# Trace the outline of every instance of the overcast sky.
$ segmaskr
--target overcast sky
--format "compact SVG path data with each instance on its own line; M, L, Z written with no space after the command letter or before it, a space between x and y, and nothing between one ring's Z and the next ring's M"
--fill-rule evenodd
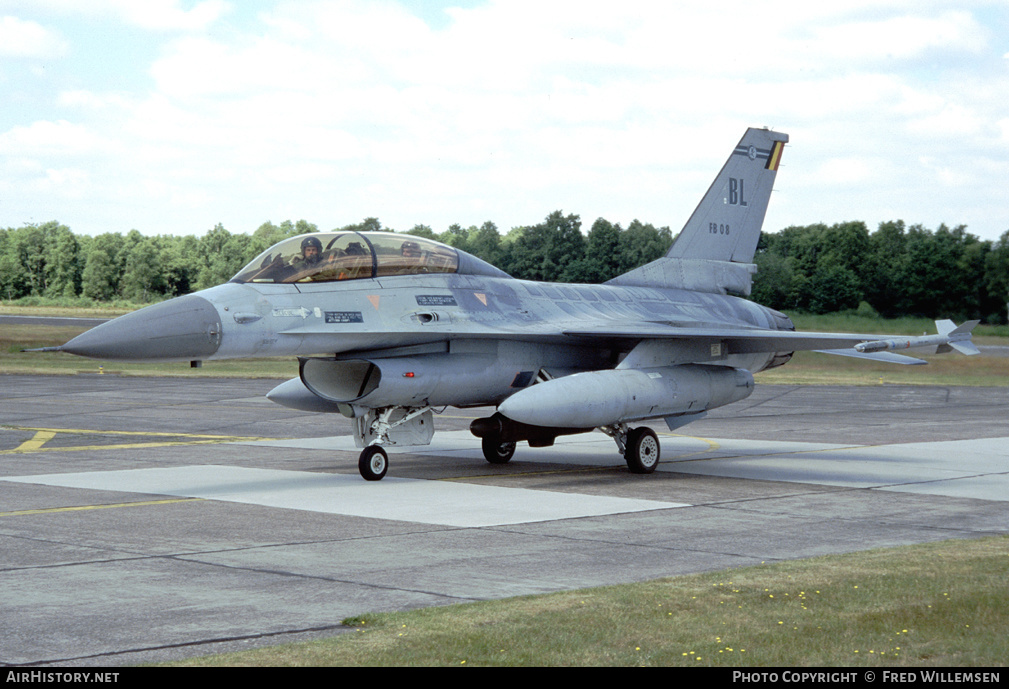
M764 230L822 222L903 220L928 226L967 224L969 232L993 241L1009 228L1009 3L998 1L674 2L667 0L350 0L344 1L192 0L0 0L0 228L57 219L81 235L138 230L145 234L202 234L219 222L232 232L251 232L263 222L305 219L326 230L376 216L389 228L496 223L501 231L536 223L555 210L581 215L585 231L598 216L626 225L634 218L679 230L747 126L766 126L790 134Z

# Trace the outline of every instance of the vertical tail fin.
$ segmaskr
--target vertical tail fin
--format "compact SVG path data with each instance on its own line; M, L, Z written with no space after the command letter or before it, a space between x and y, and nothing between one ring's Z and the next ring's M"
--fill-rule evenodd
M789 139L788 135L765 129L750 128L745 133L667 254L671 258L702 259L748 263L752 262L784 145Z

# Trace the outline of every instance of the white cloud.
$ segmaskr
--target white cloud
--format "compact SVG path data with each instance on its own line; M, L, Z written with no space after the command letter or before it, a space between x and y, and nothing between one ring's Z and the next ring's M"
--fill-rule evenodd
M875 167L870 160L860 158L833 158L827 160L813 173L820 183L834 187L841 186L849 187L874 181L875 176L873 172Z
M221 0L209 0L198 2L189 10L182 9L178 0L145 0L141 3L134 0L102 0L114 11L119 13L127 22L148 30L164 31L171 30L194 31L205 29L230 10L230 4Z
M84 198L90 185L90 173L86 170L78 168L61 168L59 169L47 169L45 178L37 181L38 188L42 191L52 194L58 194L65 197L78 200Z
M18 156L53 156L61 158L65 156L80 156L94 154L106 145L102 138L84 126L62 120L57 122L45 121L35 122L28 126L14 128L0 135L0 154Z
M950 50L971 53L980 53L986 42L986 32L968 11L947 11L935 16L902 15L878 20L865 20L820 27L814 31L814 36L808 46L823 58L840 57L861 62L891 58L900 59L915 58L932 49Z
M67 46L64 40L58 34L34 21L28 20L23 20L13 16L0 16L0 55L15 57L42 58L62 55L66 52Z
M232 4L223 0L202 0L194 4L177 0L90 0L83 2L76 0L32 0L32 11L53 15L82 16L95 19L114 18L129 25L152 31L193 31L204 30L232 9ZM24 3L19 0L0 1L1 6L18 7L20 11L25 12ZM183 9L182 4L192 5L191 9Z
M99 21L112 36L120 23L151 32L153 59L114 66L135 78L131 91L90 81L83 71L49 98L50 105L0 129L0 153L34 156L43 171L86 167L60 158L94 155L94 164L113 171L91 176L91 185L114 178L116 189L101 193L151 199L149 219L125 217L123 223L148 231L188 231L176 208L153 202L174 197L208 228L221 219L232 230L252 229L281 208L328 227L375 215L392 226L498 223L502 228L530 223L562 205L590 224L597 214L625 224L634 218L675 226L686 217L746 125L772 126L793 135L767 223L828 221L817 208L850 208L847 219L869 213L864 198L907 199L908 217L928 224L933 213L973 212L983 204L961 200L972 186L954 173L960 165L997 170L1009 157L1009 130L1003 110L1009 87L998 26L982 16L988 4L898 1L889 3L701 3L497 0L448 10L449 21L433 28L398 2L353 0L245 3L105 0L85 4L43 0L42 6ZM961 219L971 225L1009 226L1009 211L993 210L988 217ZM149 212L140 202L122 213Z

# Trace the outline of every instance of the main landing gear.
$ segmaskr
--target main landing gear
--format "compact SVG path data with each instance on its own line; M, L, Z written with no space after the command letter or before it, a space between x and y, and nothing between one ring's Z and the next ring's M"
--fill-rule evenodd
M527 441L531 447L544 447L553 445L558 436L590 432L592 428L575 429L534 426L513 421L497 413L493 417L477 419L471 424L471 432L481 438L484 457L492 464L503 464L508 462L515 453L516 441ZM629 428L624 422L599 428L613 438L631 473L646 474L654 472L659 462L660 446L656 433L648 427Z
M654 472L659 462L660 454L660 446L657 434L649 427L639 427L631 429L624 423L599 428L605 433L613 438L624 457L630 472L637 474L649 474Z
M628 432L627 439L627 446L624 453L625 460L631 473L642 474L653 473L658 464L660 455L660 446L656 433L647 427L638 427Z
M433 431L430 407L408 408L400 406L369 410L355 419L355 439L361 449L358 465L360 474L366 481L379 481L386 475L389 465L388 455L383 445L426 445L430 443ZM525 440L534 448L552 445L557 436L586 432L593 429L567 429L527 426L509 422L496 413L495 417L475 420L470 429L481 438L484 457L490 464L506 464L513 458L518 440ZM621 423L599 428L613 438L631 473L648 474L654 472L659 462L660 446L656 433L648 427L629 428L626 424Z

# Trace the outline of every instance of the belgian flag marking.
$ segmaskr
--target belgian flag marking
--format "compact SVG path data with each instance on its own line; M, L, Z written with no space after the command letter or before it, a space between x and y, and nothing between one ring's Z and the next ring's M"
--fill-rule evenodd
M779 165L784 145L784 142L776 141L773 145L768 158L766 169L773 171L777 170Z

